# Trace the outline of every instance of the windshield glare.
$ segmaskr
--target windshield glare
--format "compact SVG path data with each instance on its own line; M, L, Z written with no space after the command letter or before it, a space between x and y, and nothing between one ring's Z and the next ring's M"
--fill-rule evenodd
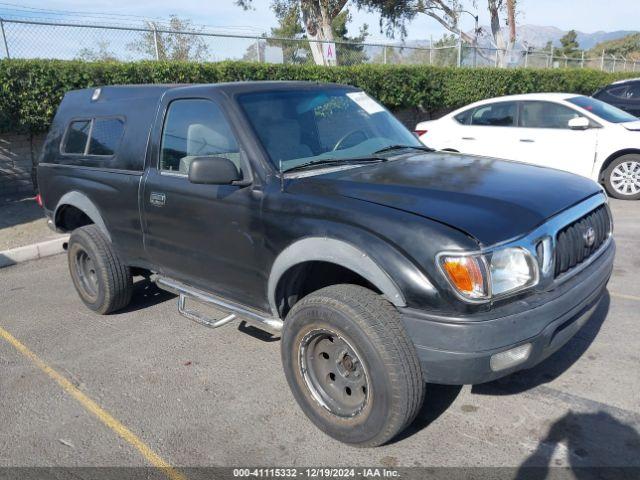
M350 89L328 88L320 89L261 92L239 95L238 101L274 165L283 171L307 163L332 159L337 160L366 157L383 148L393 145L422 146L418 139L400 123L394 116L363 92L357 92Z
M638 121L638 118L618 108L594 98L583 96L573 97L567 101L611 123L623 123L627 122Z

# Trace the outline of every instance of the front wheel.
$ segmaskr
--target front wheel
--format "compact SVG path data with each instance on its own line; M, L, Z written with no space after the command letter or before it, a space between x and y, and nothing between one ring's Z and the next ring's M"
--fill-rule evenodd
M628 154L615 159L607 168L604 173L605 188L610 195L615 198L629 200L636 200L640 199L640 155L634 154Z
M416 352L401 323L398 313L392 305L375 292L356 285L335 285L317 291L300 300L287 315L282 335L281 352L285 375L296 400L309 419L323 431L337 440L358 446L378 446L388 441L410 424L423 404L424 384L420 365Z

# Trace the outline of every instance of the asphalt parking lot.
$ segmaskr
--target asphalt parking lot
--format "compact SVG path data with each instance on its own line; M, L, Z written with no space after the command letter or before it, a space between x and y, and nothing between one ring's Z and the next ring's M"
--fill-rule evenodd
M489 384L460 387L428 385L425 405L411 428L391 444L375 449L355 449L339 443L319 432L298 409L282 374L278 340L236 323L212 331L177 315L176 298L140 281L134 302L125 312L99 317L82 306L69 278L65 255L0 269L0 381L0 466L140 466L154 464L153 455L172 466L376 466L399 467L424 466L640 466L640 281L635 269L640 269L640 202L612 201L618 252L608 296L601 302L593 318L565 348L535 368Z

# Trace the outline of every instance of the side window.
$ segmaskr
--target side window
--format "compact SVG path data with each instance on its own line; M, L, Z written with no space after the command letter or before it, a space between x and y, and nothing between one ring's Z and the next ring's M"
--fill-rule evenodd
M578 112L563 105L549 102L541 102L534 101L530 102L522 102L521 108L519 126L526 128L568 129L568 123L572 118L576 118L580 116Z
M500 102L492 104L481 106L474 109L471 119L471 125L488 126L514 126L517 112L517 106L515 102Z
M62 149L63 153L70 154L85 154L91 122L90 120L83 120L81 121L75 121L71 122L67 130L64 145Z
M457 122L464 125L469 125L471 120L472 114L474 110L470 109L463 112L462 112L454 117Z
M199 99L179 99L170 103L163 128L161 144L159 170L184 174L188 173L190 163L195 157L204 156L214 156L227 158L235 163L241 174L240 154L238 145L229 125L218 105L209 100Z
M120 142L124 129L124 125L121 119L113 118L108 118L104 119L96 118L94 120L88 152L89 155L97 155L110 156L114 154Z
M628 86L624 85L622 86L617 86L611 87L606 90L606 93L611 96L617 98L622 99L626 98Z
M634 83L630 85L629 85L628 89L626 93L626 97L631 100L635 102L640 102L640 82L636 83Z

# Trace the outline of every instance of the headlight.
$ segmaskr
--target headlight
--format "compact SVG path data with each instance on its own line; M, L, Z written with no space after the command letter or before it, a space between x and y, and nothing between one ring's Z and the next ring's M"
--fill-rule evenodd
M534 285L538 282L538 267L532 256L527 250L517 247L509 247L482 254L462 255L445 254L440 257L440 266L449 282L462 297L471 300L487 300L494 297L516 292Z
M504 294L530 286L537 282L537 266L527 251L521 248L507 248L493 252L489 263L490 267L491 291L493 296Z

